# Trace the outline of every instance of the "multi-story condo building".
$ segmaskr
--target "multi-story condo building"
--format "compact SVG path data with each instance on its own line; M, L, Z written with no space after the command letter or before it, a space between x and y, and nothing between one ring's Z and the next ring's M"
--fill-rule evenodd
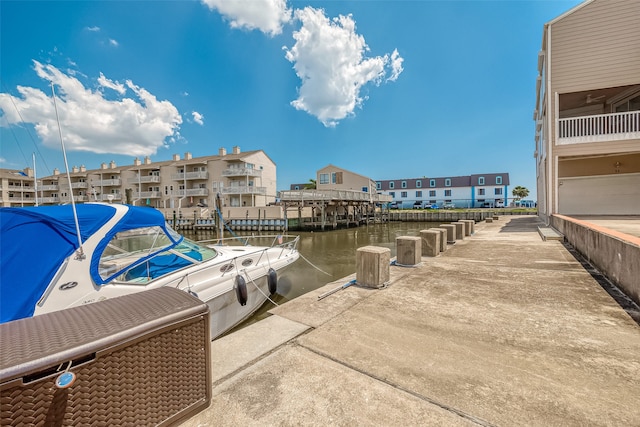
M636 0L587 0L544 25L541 50L538 55L538 71L534 117L535 123L535 151L539 215L547 218L553 214L640 214L640 3Z
M505 207L508 203L509 173L492 173L490 174L479 174L466 176L409 178L390 180L380 180L376 183L378 192L392 196L394 205L403 208L416 206L435 205L439 207L455 207L466 208L489 207Z
M194 158L187 152L182 160L178 154L168 161L153 162L147 157L142 160L136 158L132 165L119 167L113 162L102 164L99 170L87 170L84 166L72 168L68 177L55 169L53 176L41 178L38 185L38 199L40 204L70 203L72 193L75 202L104 201L150 206L160 209L176 209L213 206L218 199L222 206L233 207L263 207L276 200L276 165L262 150L243 152L236 145L230 154L222 147L217 155ZM22 206L16 202L19 194L21 199L33 198L32 206L35 202L35 191L33 177L27 178L12 171L2 170L3 206L7 206L6 200L11 200L12 206ZM23 188L22 192L12 191L5 196L5 188ZM27 198L26 194L34 195Z
M14 207L35 206L38 201L36 198L37 195L33 169L27 168L22 171L18 170L0 169L0 206L5 207Z

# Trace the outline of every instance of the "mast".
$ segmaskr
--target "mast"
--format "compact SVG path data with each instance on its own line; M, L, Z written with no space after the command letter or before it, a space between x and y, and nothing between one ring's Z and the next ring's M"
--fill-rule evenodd
M69 170L65 147L63 140L59 119L56 99L53 80L51 83L53 102L54 100L54 107L56 115L56 118L58 125L59 134L64 160L69 188L69 192L72 208L78 241L79 248L76 252L76 259L85 259L85 255L83 251L82 240L79 226L79 222L76 209Z
M33 168L34 174L34 178L35 198L35 207L38 207L38 190L37 177L36 168L35 153L32 153Z

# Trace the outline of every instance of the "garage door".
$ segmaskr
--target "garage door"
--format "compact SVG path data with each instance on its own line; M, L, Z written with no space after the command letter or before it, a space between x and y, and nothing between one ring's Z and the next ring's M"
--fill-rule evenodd
M571 215L598 214L603 215L640 215L640 174L617 174L615 175L565 178L559 178L559 213Z

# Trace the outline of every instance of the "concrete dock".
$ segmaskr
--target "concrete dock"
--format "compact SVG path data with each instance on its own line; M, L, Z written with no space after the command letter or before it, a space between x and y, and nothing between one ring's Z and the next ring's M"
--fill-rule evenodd
M382 289L370 289L352 285L320 300L317 296L347 283L354 275L328 285L271 310L272 316L212 343L213 400L209 408L181 424L185 426L328 426L470 425L497 426L640 426L640 327L596 281L560 240L542 240L537 228L541 224L536 216L516 216L475 224L475 233L455 243L437 257L424 257L417 267L390 266L390 284Z

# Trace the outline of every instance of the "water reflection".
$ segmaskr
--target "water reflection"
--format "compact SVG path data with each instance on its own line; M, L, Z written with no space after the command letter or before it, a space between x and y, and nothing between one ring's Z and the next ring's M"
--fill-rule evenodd
M368 245L390 248L392 258L396 256L395 245L396 238L402 236L418 236L421 230L439 226L441 223L411 222L392 222L394 223L374 224L359 227L320 232L290 232L300 236L299 249L301 256L297 262L278 273L278 285L277 294L272 298L278 305L337 280L354 273L356 269L356 249ZM216 238L215 231L206 231L196 232L182 231L185 236L194 240L207 240ZM248 321L241 325L242 327L268 316L267 311L272 308L274 304L268 302ZM252 234L238 232L238 235ZM266 232L265 234L274 234L274 232Z

